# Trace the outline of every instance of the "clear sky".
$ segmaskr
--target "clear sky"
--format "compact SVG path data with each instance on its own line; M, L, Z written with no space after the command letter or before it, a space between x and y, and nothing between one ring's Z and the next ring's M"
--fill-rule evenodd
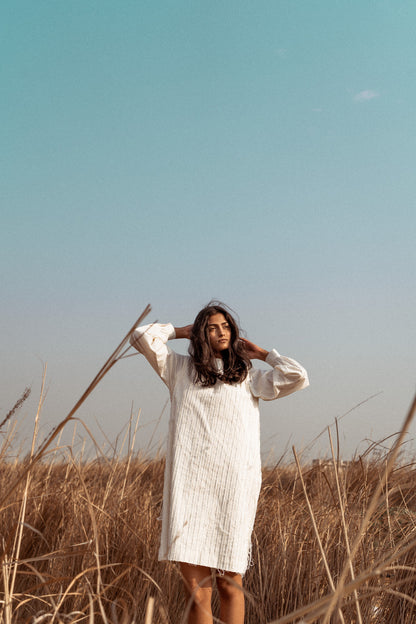
M1 374L0 421L27 385L32 385L32 397L21 412L20 438L29 437L41 380L42 362L48 362L48 394L42 413L43 432L63 418L149 301L154 309L148 319L187 325L210 298L220 298L237 311L247 336L265 348L273 348L302 362L310 373L311 388L286 399L265 405L262 414L262 453L282 454L288 445L302 449L329 424L368 397L380 393L340 421L340 450L345 457L398 429L415 391L416 227L416 127L416 4L409 0L226 1L7 1L0 7L1 125ZM113 442L133 412L142 408L137 448L165 440L167 415L165 411L151 443L152 430L168 397L167 390L140 355L118 363L89 399L79 415L99 439ZM329 452L325 434L314 444L313 456Z

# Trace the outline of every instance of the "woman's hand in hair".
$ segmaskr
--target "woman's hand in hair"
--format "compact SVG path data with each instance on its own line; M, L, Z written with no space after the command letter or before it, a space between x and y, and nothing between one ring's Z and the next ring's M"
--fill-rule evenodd
M254 343L244 338L240 338L244 345L248 356L251 359L259 359L265 361L268 354L268 351L258 346Z
M183 327L177 327L173 328L175 329L176 338L179 339L181 338L190 339L193 325L191 324Z

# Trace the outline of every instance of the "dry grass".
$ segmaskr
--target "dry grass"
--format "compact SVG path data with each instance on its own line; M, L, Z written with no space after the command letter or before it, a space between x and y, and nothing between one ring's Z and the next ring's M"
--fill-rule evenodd
M1 557L0 624L76 622L118 624L182 624L186 607L177 565L157 562L164 462L163 458L148 459L132 452L138 421L129 423L127 451L111 459L98 453L95 461L85 461L69 447L65 455L51 453L51 444L92 389L121 356L128 334L70 413L38 447L37 432L43 392L35 419L32 446L29 456L8 459L17 424L18 412L28 393L21 398L3 420L0 442L0 546ZM332 450L332 461L316 466L301 465L294 450L295 463L265 469L253 537L253 564L246 573L247 624L331 623L412 624L416 621L416 495L414 486L416 465L399 463L397 459L405 434L416 409L415 400L389 452L375 453L373 448L349 465L340 466Z
M123 457L84 462L69 453L66 458L38 462L31 467L29 485L23 478L0 514L2 553L1 622L144 622L148 608L149 623L181 623L185 605L176 564L157 563L164 460L160 458L151 460L129 453ZM301 621L288 615L305 607L304 621L323 621L332 592L330 577L335 588L348 558L345 530L351 542L356 538L374 492L381 482L384 491L368 524L353 562L362 619L367 623L409 623L416 621L415 592L416 519L415 468L413 464L395 468L386 483L385 476L386 457L370 455L344 467L328 464L301 468L302 480L295 464L265 469L253 541L253 565L246 574L247 622ZM357 607L349 577L331 621L358 622ZM28 459L12 462L3 460L0 465L0 490L5 492L11 480L25 470ZM319 601L323 601L323 612L316 617ZM316 605L309 612L307 605ZM150 606L154 612L150 621Z

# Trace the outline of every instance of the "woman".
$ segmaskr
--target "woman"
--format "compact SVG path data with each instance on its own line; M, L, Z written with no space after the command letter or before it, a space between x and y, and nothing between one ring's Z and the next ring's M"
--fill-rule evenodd
M251 537L261 483L260 439L258 399L271 400L283 397L307 386L309 382L305 369L294 360L279 355L276 350L268 351L241 337L237 323L223 305L212 302L197 314L194 324L175 328L170 324L154 324L136 328L131 337L131 344L144 355L170 390L171 405L163 496L162 531L159 560L179 561L186 592L193 600L189 615L189 624L211 624L211 569L218 570L217 585L220 596L220 619L227 624L244 624L244 595L241 589L242 579L251 558ZM190 339L189 356L177 354L167 346L167 341L177 338ZM270 365L269 371L253 369L251 359L259 359Z

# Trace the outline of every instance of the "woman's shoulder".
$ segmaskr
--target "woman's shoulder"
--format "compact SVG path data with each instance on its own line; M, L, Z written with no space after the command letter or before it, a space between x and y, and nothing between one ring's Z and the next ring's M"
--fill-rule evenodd
M192 364L191 359L189 355L183 354L177 352L168 345L168 351L171 359L174 360L174 366L177 372L177 373L184 372L190 372L192 368Z

